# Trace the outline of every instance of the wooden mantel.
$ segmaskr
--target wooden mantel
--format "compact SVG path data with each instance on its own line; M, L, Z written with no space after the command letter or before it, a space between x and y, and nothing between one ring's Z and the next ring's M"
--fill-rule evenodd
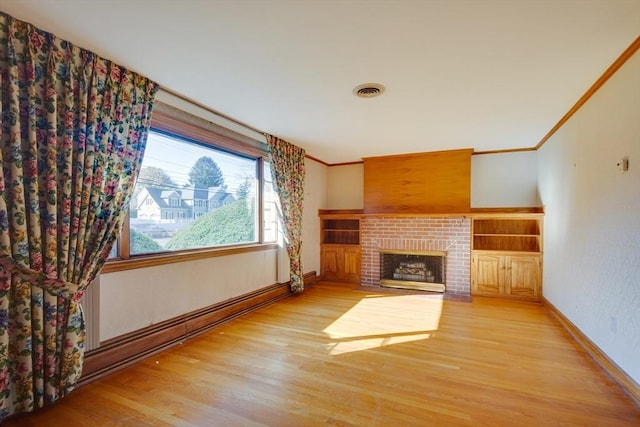
M491 216L495 215L500 216L507 214L511 216L538 214L544 214L544 209L541 207L499 207L495 208L472 208L466 212L433 212L427 213L423 212L409 213L365 213L363 209L321 209L317 212L319 216L330 216L335 218L344 217L352 217L356 216L364 218L369 217L396 217L400 218L405 217L460 217Z

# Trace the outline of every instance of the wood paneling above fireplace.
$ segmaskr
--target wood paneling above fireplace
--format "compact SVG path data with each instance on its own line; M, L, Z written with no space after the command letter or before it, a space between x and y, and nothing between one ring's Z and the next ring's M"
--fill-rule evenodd
M364 158L364 214L385 214L466 213L470 211L471 163L472 149L457 150Z

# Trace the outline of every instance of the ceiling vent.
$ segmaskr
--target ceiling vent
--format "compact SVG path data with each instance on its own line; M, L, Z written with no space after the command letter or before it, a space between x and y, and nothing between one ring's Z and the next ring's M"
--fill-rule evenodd
M375 97L381 95L385 91L385 87L383 85L376 83L367 83L356 86L353 90L353 92L357 97L366 98L370 98Z

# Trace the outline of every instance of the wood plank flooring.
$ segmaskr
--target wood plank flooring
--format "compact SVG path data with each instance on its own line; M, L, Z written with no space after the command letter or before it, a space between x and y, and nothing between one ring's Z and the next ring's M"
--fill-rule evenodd
M390 291L366 291L347 285L322 282L294 296L245 316L157 356L81 388L46 410L8 420L4 426L316 426L538 426L561 425L602 426L640 426L640 409L580 349L540 304L474 297L471 303L442 300L441 296Z

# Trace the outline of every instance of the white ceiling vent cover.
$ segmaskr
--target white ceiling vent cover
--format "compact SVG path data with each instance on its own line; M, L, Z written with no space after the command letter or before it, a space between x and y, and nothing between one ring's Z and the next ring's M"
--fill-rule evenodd
M366 98L370 98L375 97L381 95L385 91L385 87L383 85L376 83L367 83L356 86L353 90L353 93L358 97Z

